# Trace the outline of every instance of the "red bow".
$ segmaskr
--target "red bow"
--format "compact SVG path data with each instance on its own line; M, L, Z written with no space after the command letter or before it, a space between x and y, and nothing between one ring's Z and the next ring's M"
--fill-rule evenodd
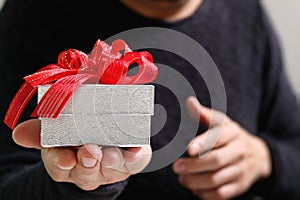
M73 49L61 52L58 57L57 64L51 64L43 68L31 75L24 77L25 81L16 94L9 107L5 116L4 123L12 129L14 129L22 112L29 101L36 92L38 85L44 85L53 83L40 101L31 115L33 117L40 116L38 117L56 118L59 114L68 100L79 86L85 83L116 84L140 84L149 83L155 80L159 71L153 61L151 54L147 52L133 52L126 44L123 40L115 40L111 46L102 41L98 40L94 46L91 54L87 55L80 51ZM127 76L128 69L133 63L137 63L139 68L138 74L132 76ZM119 52L124 50L124 56Z

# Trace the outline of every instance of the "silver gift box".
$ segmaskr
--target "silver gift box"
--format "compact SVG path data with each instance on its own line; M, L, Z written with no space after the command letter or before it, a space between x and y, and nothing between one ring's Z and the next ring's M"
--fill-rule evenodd
M126 147L150 145L150 127L151 117L154 113L154 85L110 85L92 84L80 86L71 97L63 109L58 118L41 118L41 144L43 147L76 146L91 143L107 146L115 146ZM50 86L38 86L38 101L41 99Z

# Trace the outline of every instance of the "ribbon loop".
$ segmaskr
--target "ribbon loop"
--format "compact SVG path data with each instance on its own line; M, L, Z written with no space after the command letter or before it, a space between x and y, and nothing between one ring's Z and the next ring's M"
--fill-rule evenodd
M158 70L156 66L153 62L153 58L149 52L133 52L123 40L118 39L110 46L101 40L97 40L90 55L84 53L75 49L71 49L61 52L58 56L57 63L45 66L35 73L24 77L25 82L20 88L13 99L8 109L4 119L5 124L12 129L14 129L23 110L37 90L38 85L52 84L48 91L44 95L34 110L32 116L52 118L56 118L59 114L69 99L76 90L81 85L85 83L104 84L143 84L151 82L157 78ZM139 69L138 73L133 76L127 76L129 66L137 62ZM120 52L124 50L124 55Z
M58 57L58 61L57 62L60 67L66 69L79 69L82 65L83 61L86 60L87 56L86 54L82 52L75 49L69 49L69 50L61 52Z

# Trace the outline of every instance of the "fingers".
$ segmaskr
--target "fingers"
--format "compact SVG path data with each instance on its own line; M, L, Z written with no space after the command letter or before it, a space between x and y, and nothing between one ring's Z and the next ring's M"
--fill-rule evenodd
M151 146L149 145L150 146L145 146L138 148L129 148L124 151L123 152L123 157L124 155L126 169L132 174L135 174L143 170L147 165L150 162L152 154Z
M206 107L200 104L198 100L194 97L188 97L186 101L186 105L189 112L192 117L193 118L200 121L204 125L210 129L200 136L196 137L190 144L187 150L190 156L202 155L206 155L212 148L217 148L223 145L225 141L219 141L219 135L223 132L223 128L232 123L231 119L224 114L220 112ZM225 140L229 139L226 134Z
M44 163L46 169L51 178L55 181L60 182L71 182L75 184L79 187L84 190L91 190L96 189L99 185L103 183L100 179L100 162L102 155L101 149L96 145L89 144L83 146L79 148L77 152L70 148L60 148L42 149L42 156Z
M240 129L238 125L234 122L230 123L229 123L224 126L217 126L210 129L193 139L188 146L187 151L190 156L197 156L201 153L207 151L208 146L213 146L215 149L224 146L230 142L236 139L239 137Z
M68 148L52 148L50 149L42 149L41 153L45 168L52 179L58 182L62 182L71 180L70 179L69 174L70 174L70 170L74 168L76 166L77 162L75 153L72 150Z
M98 145L92 144L86 144L79 148L77 154L77 158L81 167L88 168L93 168L96 164L102 160L102 153L101 149Z
M243 189L242 188L240 183L238 182L233 182L226 184L221 187L215 189L204 191L202 190L194 191L194 194L204 200L224 200L231 199L241 194Z
M147 165L151 157L151 147L149 146L134 148L128 148L127 151L122 151L116 147L109 147L102 149L97 145L93 144L89 144L76 148L60 148L42 149L42 157L46 170L52 179L58 182L70 182L75 184L82 189L87 191L96 189L101 185L113 183L124 180L131 175L140 171Z
M200 104L197 98L191 96L187 98L186 102L186 106L192 118L199 121L201 123L207 127L218 126L223 125L224 121L225 123L227 119L226 115L220 112L206 107Z
M195 195L205 200L218 200L229 199L235 197L249 189L252 183L257 180L256 171L254 165L258 162L253 162L255 155L254 151L248 147L260 145L249 144L253 141L249 135L251 134L241 127L224 114L205 107L200 104L196 98L191 97L187 99L187 107L193 118L197 119L209 128L206 132L192 140L189 145L187 151L191 157L178 159L173 165L173 169L179 176L179 182L184 186L192 190ZM199 155L207 155L200 158ZM267 159L259 159L262 160L269 160Z
M139 172L146 167L149 162L151 158L151 146L144 146L146 147L141 147L129 148L125 150L121 151L120 149L115 147L111 148L103 149L103 156L101 164L101 173L105 181L109 183L117 180L115 179L111 179L111 177L116 177L120 180L124 180L126 178L131 175Z
M221 145L219 141L218 143L219 137L219 135L223 132L222 127L218 126L207 130L207 131L193 139L188 146L187 151L190 156L195 157L193 156L198 156L202 153L207 152L209 149L216 148L216 147Z
M179 159L173 164L173 168L175 172L182 175L185 174L202 173L200 172L214 171L222 168L241 159L244 155L244 151L237 142L232 142L232 144L225 146L222 148L216 149L212 151L209 155L203 158L194 157L184 158Z
M151 158L152 153L151 148L150 146L144 146L142 147L136 147L128 148L125 150L119 150L121 149L115 147L113 148L107 148L103 150L103 154L104 154L102 161L102 165L107 168L113 168L121 170L124 166L123 170L124 170L132 174L132 173L136 173L142 170L149 162Z
M101 163L103 167L108 168L118 168L124 165L124 161L122 153L120 149L116 147L111 147L109 148L104 148L103 151L103 157Z
M16 144L17 144L24 147L31 148L35 148L40 149L42 148L40 144L40 129L41 123L39 119L33 119L24 122L20 124L14 129L12 137Z
M125 167L125 161L123 157L122 153L120 149L116 147L112 147L108 148L104 148L103 151L103 157L101 163L100 174L101 178L101 182L108 184L116 182L123 180L125 180L130 174L126 168Z
M78 162L74 169L72 169L70 173L70 177L73 183L74 183L82 189L85 190L91 190L95 189L101 185L102 184L103 184L100 173L100 162L102 158L102 153L101 149L98 145L92 144L88 144L79 148L77 152L77 160Z
M214 189L221 186L234 181L238 179L242 174L241 168L240 168L239 164L234 164L220 170L216 172L204 173L200 174L186 175L180 175L179 178L179 182L184 186L192 190L207 190Z

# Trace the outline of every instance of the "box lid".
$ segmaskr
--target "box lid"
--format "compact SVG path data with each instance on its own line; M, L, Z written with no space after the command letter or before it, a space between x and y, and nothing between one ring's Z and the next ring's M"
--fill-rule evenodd
M90 113L107 114L145 114L154 115L154 85L116 85L94 84L87 84L79 87L74 93L68 101L60 114L86 114ZM39 86L38 89L38 102L49 88L50 84L45 86Z

